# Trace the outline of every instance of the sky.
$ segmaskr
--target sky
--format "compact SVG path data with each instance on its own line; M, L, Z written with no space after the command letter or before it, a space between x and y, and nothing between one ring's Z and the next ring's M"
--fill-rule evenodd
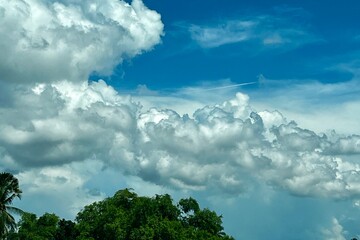
M0 0L0 171L12 172L19 180L23 193L23 200L15 202L16 206L39 215L49 211L71 220L86 205L112 195L119 189L131 187L140 195L171 194L175 201L188 196L195 197L201 205L222 214L225 231L237 239L288 239L343 240L360 236L360 61L360 3L354 0L342 1L303 1L167 0L83 0Z

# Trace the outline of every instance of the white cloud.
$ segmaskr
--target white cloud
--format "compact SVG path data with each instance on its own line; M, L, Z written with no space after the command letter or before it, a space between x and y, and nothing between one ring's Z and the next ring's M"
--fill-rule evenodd
M50 167L46 167L39 169L33 169L24 171L16 175L21 184L21 188L23 191L23 200L18 205L25 208L22 209L40 214L44 212L54 212L63 216L61 217L72 218L86 205L98 200L102 200L105 196L103 193L99 192L95 189L90 189L85 186L86 182L102 169L104 163L94 160L88 160L81 163L72 163L62 166ZM31 203L31 207L25 203Z
M333 218L332 223L332 227L329 229L325 229L323 230L324 238L322 239L327 240L346 240L346 238L344 236L344 232L343 228L340 224L336 218Z
M248 21L231 21L224 24L212 27L208 27L193 25L189 28L189 30L193 39L198 42L200 46L207 48L211 48L216 47L227 44L240 42L245 41L252 37L251 31L253 26L257 24L256 22Z
M295 24L286 19L270 16L259 16L225 21L212 25L192 25L189 27L189 31L193 40L197 42L202 48L213 48L228 44L244 42L255 42L260 48L271 47L282 47L293 48L316 40L316 38L301 26Z
M295 195L310 196L321 196L333 198L345 198L358 195L359 165L348 163L335 156L341 154L356 154L359 149L357 142L358 136L350 136L345 139L341 138L334 142L330 141L325 135L318 135L310 130L299 128L295 122L288 122L277 112L270 112L266 111L255 114L247 102L247 96L238 94L237 98L220 105L206 107L195 112L194 118L182 117L170 110L164 111L153 110L140 115L140 119L141 132L145 134L143 140L146 147L142 148L141 157L144 161L140 168L149 180L161 183L176 180L177 184L182 183L184 187L192 185L200 189L213 185L225 191L232 189L237 193L241 193L246 186L243 181L256 181L255 179L269 183L274 186L283 188ZM338 142L346 141L347 151L338 147ZM260 114L265 116L266 128ZM236 184L233 189L229 182ZM345 169L344 165L351 167Z
M46 85L41 93L25 90L19 90L14 92L15 97L14 108L0 108L0 112L4 117L0 123L0 144L3 149L3 155L16 162L21 161L22 166L30 166L57 165L68 162L79 161L98 156L108 155L112 145L116 141L125 141L134 132L137 107L127 96L121 97L113 89L101 81L90 85L86 83L74 85L67 82L62 82L55 85Z
M360 134L360 127L358 123L360 120L360 115L355 113L360 112L360 100L359 96L360 91L359 78L355 77L351 80L346 82L332 83L322 83L318 81L309 79L287 79L277 80L269 79L263 77L259 80L260 88L255 91L247 91L252 99L252 104L255 109L276 109L289 119L295 119L301 127L311 129L317 132L328 132L335 129L337 133L348 134Z
M157 92L147 89L138 88L136 92L132 95L133 100L142 104L142 110L143 112L155 106L159 109L171 109L182 115L187 114L191 116L195 111L202 108L207 105L211 105L228 100L234 96L243 86L256 85L258 82L250 82L236 83L227 78L214 81L203 81L200 85L183 87L179 89L171 89L168 91L163 92L161 91Z
M319 135L310 130L301 128L294 122L289 121L278 111L261 111L257 113L249 103L249 96L238 93L234 99L219 104L206 106L197 110L192 117L185 115L181 116L173 110L152 109L140 113L140 107L127 96L122 96L104 82L76 84L64 82L41 85L41 90L17 90L14 104L16 108L0 108L3 117L0 123L0 138L1 154L6 161L1 163L2 169L16 169L22 171L28 168L44 166L59 166L69 163L97 159L107 166L112 166L129 175L138 176L145 180L156 184L188 190L206 190L220 191L237 195L251 188L257 182L265 182L272 187L284 189L293 195L323 197L338 199L349 198L358 198L360 194L360 166L346 157L360 154L359 136Z
M140 1L136 0L130 5L122 1L115 0L78 2L74 1L48 2L33 0L0 1L0 22L4 27L0 31L4 37L0 39L2 54L0 60L0 169L16 172L24 191L24 199L31 199L33 208L45 209L42 199L46 199L47 211L58 210L72 217L83 205L106 196L102 189L91 188L89 182L98 180L111 169L114 182L120 181L123 173L136 188L146 185L142 192L151 193L173 188L188 191L205 191L210 194L219 192L233 197L251 191L257 186L265 186L275 191L279 189L293 195L358 200L360 195L360 166L351 158L359 156L359 135L340 136L336 134L326 136L298 126L285 111L255 111L247 95L239 93L233 99L225 101L208 92L198 92L196 96L205 97L212 102L224 102L211 105L198 97L191 98L194 89L188 88L169 98L152 96L148 98L146 108L153 102L161 102L165 108L143 109L128 96L121 95L103 81L87 83L86 79L92 71L108 73L122 60L150 49L159 42L163 27L158 14L147 9ZM239 21L203 32L204 28L194 26L194 33L205 46L214 47L247 39L263 40L263 44L282 44L298 35L285 28L274 35L265 34L254 37L253 23ZM192 116L179 114L180 110L188 113L188 108L182 104L191 105ZM145 88L139 88L144 93L156 94ZM358 107L354 102L349 111L356 111ZM178 102L178 96L187 96L182 101ZM217 36L221 34L225 35L221 41ZM63 199L65 195L77 197ZM261 19L259 25L267 26ZM228 92L225 88L216 90Z
M126 58L131 57L150 49L159 42L163 30L163 26L159 14L146 8L141 0L134 0L131 5L123 1L113 0L99 1L95 0L85 1L52 1L46 2L38 0L10 1L0 0L0 23L2 27L0 31L1 36L0 43L1 52L0 61L0 67L1 81L22 82L50 82L62 80L85 81L93 71L110 75L114 67Z

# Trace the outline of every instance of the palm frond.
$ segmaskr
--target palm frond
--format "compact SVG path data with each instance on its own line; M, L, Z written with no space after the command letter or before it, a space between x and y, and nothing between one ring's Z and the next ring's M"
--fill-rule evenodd
M17 225L14 217L9 213L14 213L20 215L24 213L21 209L11 206L10 206L15 198L21 198L21 194L22 192L20 188L19 189L19 184L18 179L15 178L11 173L7 173L3 172L4 173L0 173L0 239L10 231L8 230L15 230Z
M14 213L20 215L24 214L25 212L22 210L16 207L10 206L6 206L6 210L9 212Z

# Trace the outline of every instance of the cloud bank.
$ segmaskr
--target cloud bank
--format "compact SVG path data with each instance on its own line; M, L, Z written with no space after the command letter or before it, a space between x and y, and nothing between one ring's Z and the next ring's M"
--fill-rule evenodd
M2 168L19 170L42 166L60 166L67 163L91 160L98 160L126 174L138 176L147 181L161 185L190 190L213 190L235 195L251 190L256 182L264 183L273 188L286 190L291 194L302 196L324 197L337 199L358 198L360 193L360 166L350 157L360 155L360 136L356 135L342 137L335 134L329 136L298 127L295 122L287 120L280 112L274 111L255 112L249 104L248 96L240 93L233 99L223 103L198 109L192 117L185 115L181 116L173 110L152 108L148 111L140 112L140 106L132 101L130 97L120 95L103 81L91 83L75 84L64 82L43 86L41 91L37 90L15 91L18 96L13 104L17 108L0 108L2 119L0 123L0 141L2 160Z

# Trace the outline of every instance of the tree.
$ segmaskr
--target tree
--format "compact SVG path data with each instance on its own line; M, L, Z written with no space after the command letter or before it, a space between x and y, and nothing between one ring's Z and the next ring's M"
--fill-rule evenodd
M57 240L75 240L78 235L78 232L75 227L76 224L73 221L63 219L58 222L58 227L56 231L55 238Z
M10 230L16 230L16 222L14 218L10 213L15 213L20 214L24 212L17 207L10 206L15 198L21 199L21 195L22 191L20 190L19 185L18 179L15 178L11 173L7 173L3 172L4 173L0 173L0 239L3 239Z
M221 216L208 209L200 209L199 205L196 200L192 198L186 199L181 199L177 205L174 205L171 196L167 194L153 197L145 197L139 196L128 188L117 192L114 196L87 206L77 215L76 219L77 223L76 227L80 234L79 240L91 239L95 240L99 239L130 240L182 240L191 239L206 240L210 239L215 240L230 240L234 239L223 232Z
M37 227L39 235L45 239L55 239L55 236L57 231L59 219L59 217L52 213L46 213L40 217L39 218L37 221Z
M101 240L105 239L120 240L186 240L190 239L205 240L234 240L231 236L226 235L223 231L222 222L222 216L218 216L215 212L208 209L201 209L196 200L192 198L186 199L181 199L177 205L174 205L171 196L167 194L150 197L139 196L130 189L125 189L117 191L114 196L86 206L77 215L76 222L61 219L54 214L46 213L38 219L35 214L28 213L24 213L19 223L19 230L11 234L8 240Z
M12 239L30 239L28 240L36 239L38 230L37 227L37 217L35 214L26 212L24 213L23 213L20 220L18 224L19 229L17 233L13 233L12 235Z
M199 205L196 200L190 197L191 198L185 199L181 199L178 204L180 209L181 209L184 214L194 214L200 211L200 209Z
M9 240L13 239L20 240L75 240L78 235L78 233L75 228L75 223L69 220L61 219L56 215L52 213L46 213L38 218L35 214L31 213L23 213L20 221L19 222L19 228L18 232L12 233L10 236Z
M219 236L226 235L221 231L223 230L222 223L222 219L221 221L222 216L218 216L215 212L206 208L204 209L199 211L192 216L189 217L188 221L190 225L196 228L207 232L215 236Z

